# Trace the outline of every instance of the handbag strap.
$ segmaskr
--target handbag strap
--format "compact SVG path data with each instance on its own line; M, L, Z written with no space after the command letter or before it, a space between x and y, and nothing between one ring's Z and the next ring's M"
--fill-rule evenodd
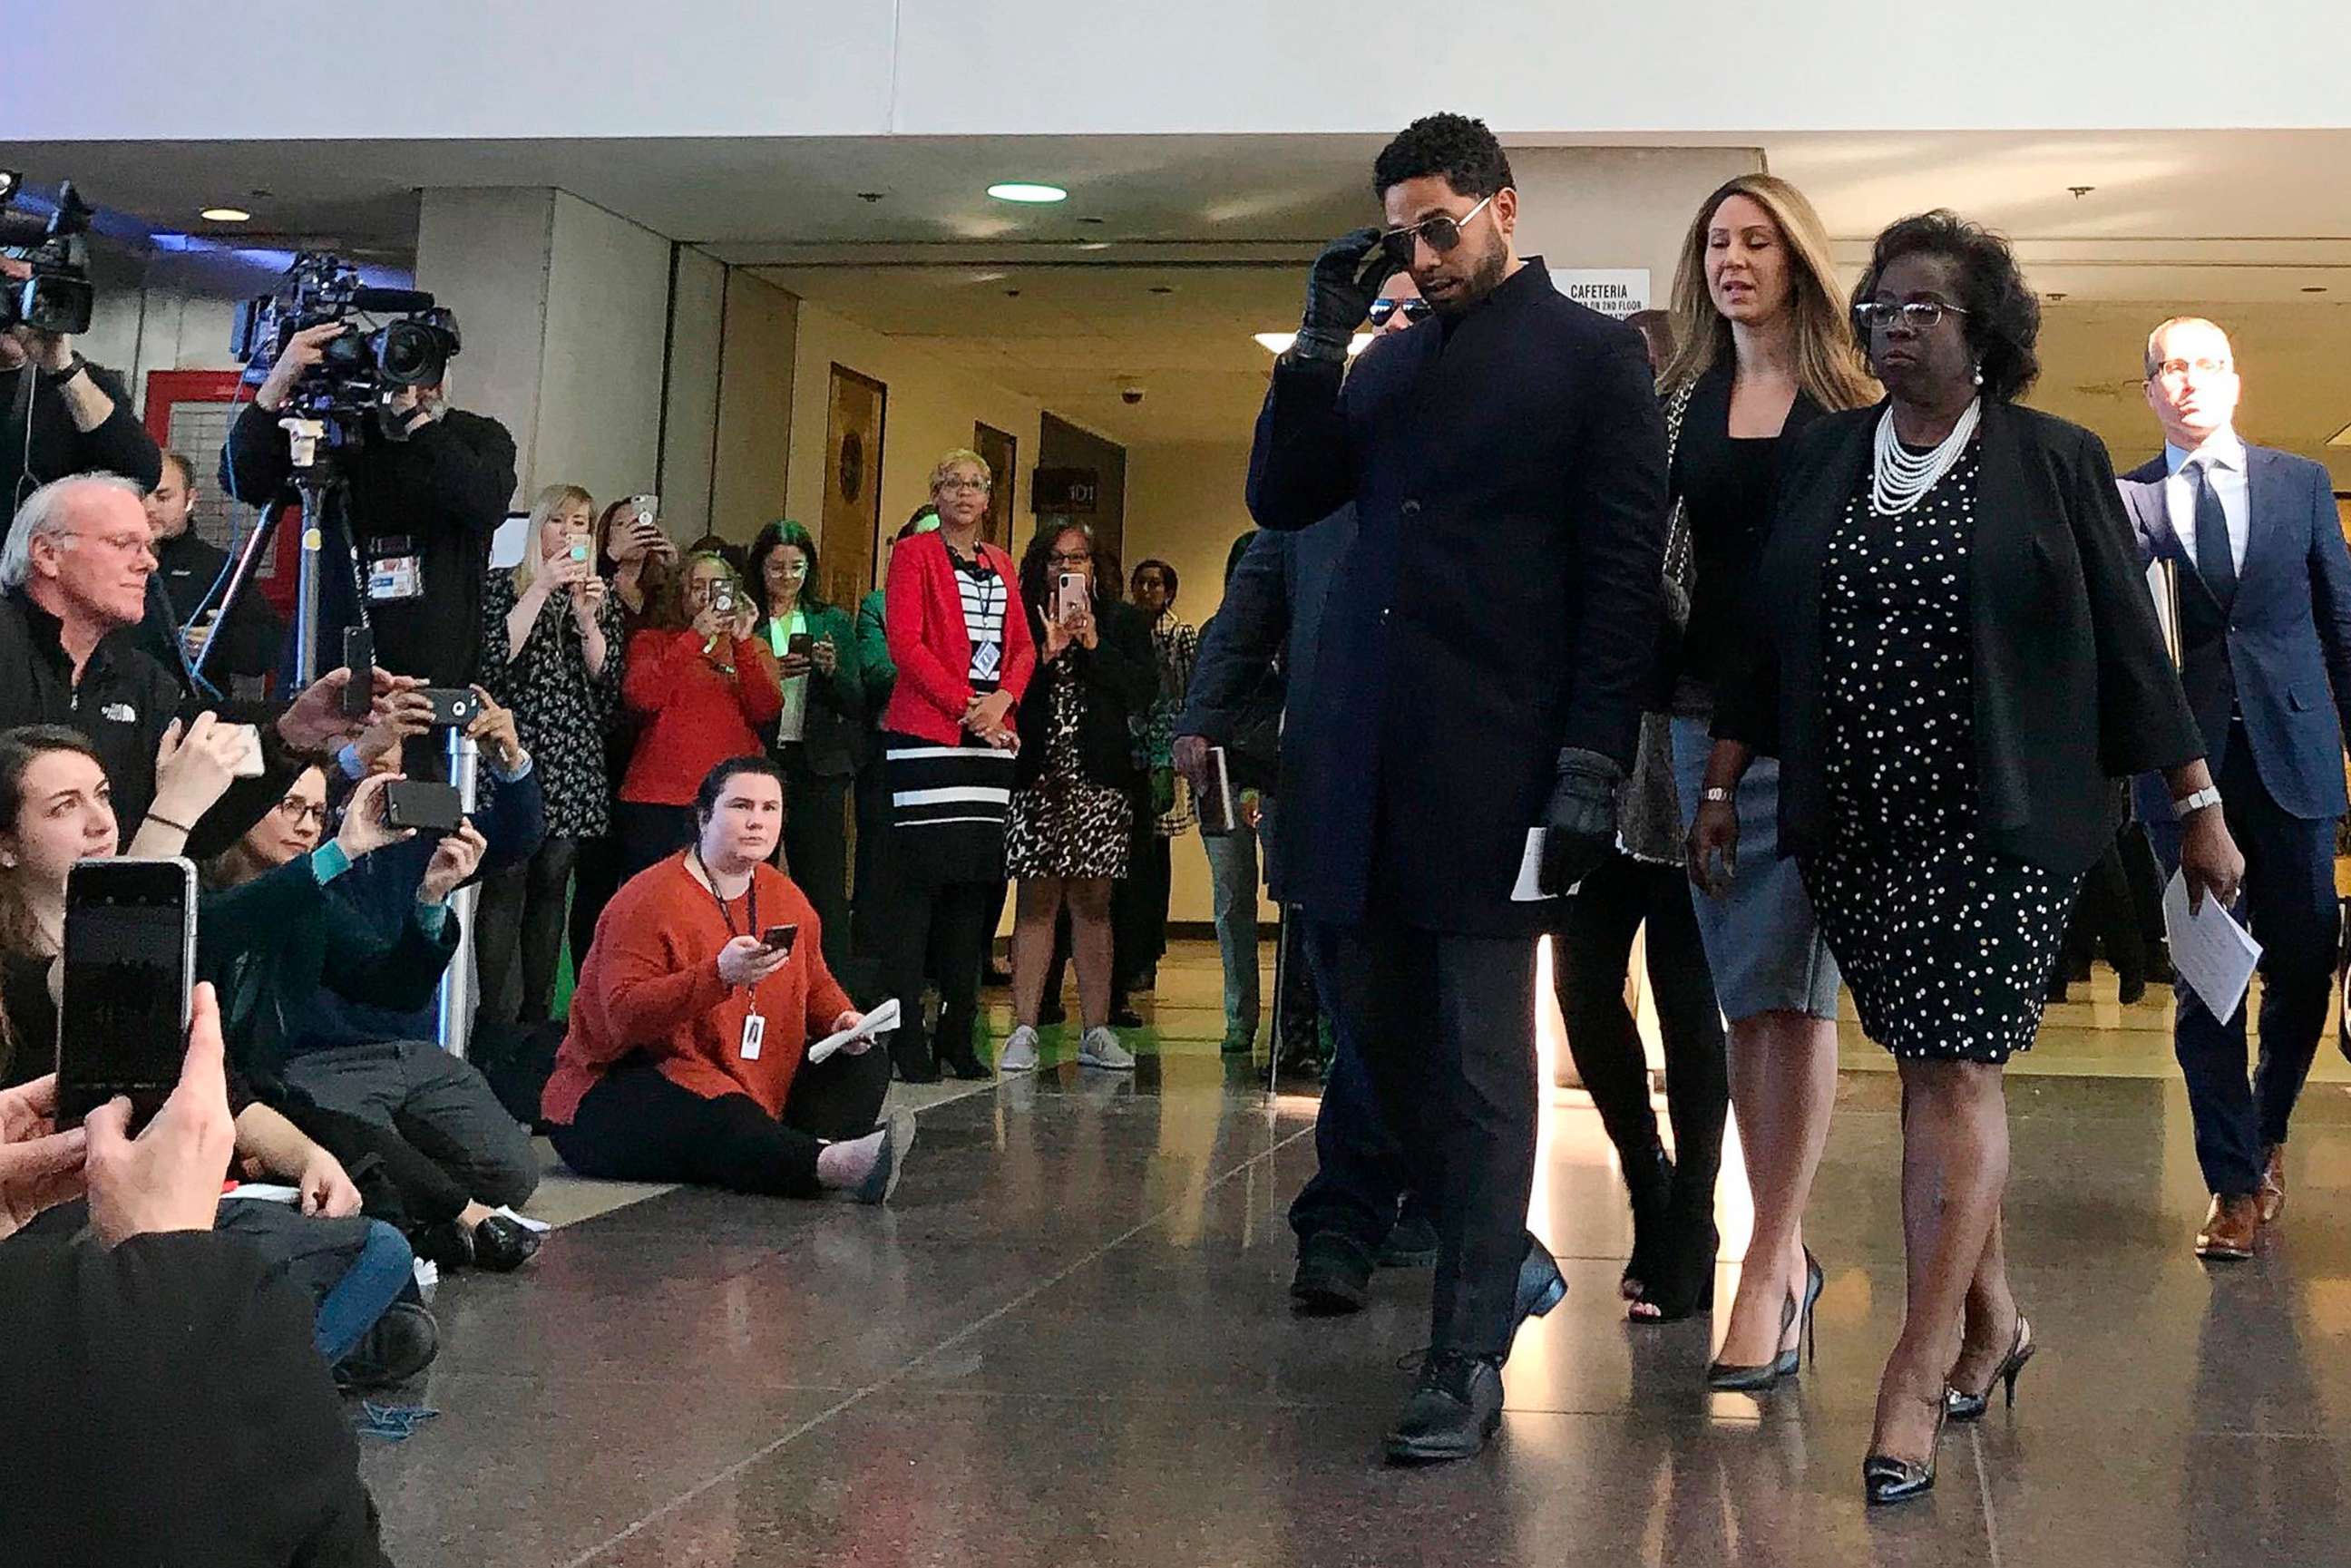
M1684 501L1677 494L1671 500L1664 568L1666 578L1677 584L1686 584L1689 564L1690 540ZM1669 488L1671 475L1686 418L1694 393L1696 382L1686 382L1667 398L1664 411Z

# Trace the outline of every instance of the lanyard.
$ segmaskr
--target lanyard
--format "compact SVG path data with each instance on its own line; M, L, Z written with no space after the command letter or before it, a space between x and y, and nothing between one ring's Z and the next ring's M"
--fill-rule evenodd
M747 933L737 931L731 908L727 901L717 894L713 877L705 862L702 861L697 847L694 852L695 861L702 874L702 880L716 904L731 937L745 935L758 935L759 929L757 899L757 883L756 868L747 891L747 917L749 928Z

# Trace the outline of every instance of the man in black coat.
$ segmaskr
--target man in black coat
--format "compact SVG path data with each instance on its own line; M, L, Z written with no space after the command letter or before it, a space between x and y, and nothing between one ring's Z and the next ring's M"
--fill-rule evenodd
M489 418L446 408L436 387L405 388L367 427L360 442L334 455L348 486L342 531L330 530L321 563L319 670L340 663L342 630L360 622L361 610L354 575L366 585L365 616L374 631L374 658L380 667L442 687L464 687L476 675L482 632L483 588L491 538L504 520L517 484L515 443L503 425ZM320 361L327 342L345 329L330 322L296 333L236 423L224 449L221 470L230 494L256 507L292 494L291 454L279 413L303 374Z
M218 610L228 554L196 533L192 522L199 494L193 463L174 451L162 455L162 476L145 500L159 569L150 582L147 618L141 629L140 646L166 669L176 672L204 655L204 679L214 691L226 694L239 679L253 695L274 665L284 639L284 624L256 583L246 584L224 622Z
M1542 1259L1532 1292L1520 1290L1538 1108L1534 1066L1534 939L1556 915L1546 901L1512 897L1530 856L1541 894L1560 894L1614 850L1616 789L1630 762L1660 613L1666 479L1664 431L1639 336L1557 295L1541 261L1514 252L1518 202L1506 157L1481 122L1442 114L1415 122L1379 155L1374 177L1390 227L1343 235L1316 261L1298 341L1278 362L1252 454L1249 504L1265 527L1303 528L1353 500L1360 528L1325 603L1316 695L1288 809L1305 811L1316 831L1294 871L1332 990L1354 998L1380 1101L1437 1202L1439 1245L1429 1360L1387 1446L1396 1460L1467 1458L1499 1426L1500 1365L1520 1316L1550 1310L1565 1285ZM1386 272L1407 266L1435 319L1370 346L1348 375L1348 339Z
M0 512L12 512L33 488L57 479L85 473L113 473L149 489L157 482L161 461L157 444L137 417L131 394L120 377L85 360L76 350L71 335L46 333L21 324L0 332ZM0 256L0 285L29 277L30 264Z

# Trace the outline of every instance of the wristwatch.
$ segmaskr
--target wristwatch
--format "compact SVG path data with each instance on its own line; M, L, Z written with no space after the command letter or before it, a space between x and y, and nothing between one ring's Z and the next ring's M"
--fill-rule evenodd
M1735 790L1719 787L1708 787L1702 789L1700 798L1702 802L1716 804L1730 804L1735 802Z
M2221 804L2222 797L2217 787L2209 786L2173 801L2176 819L2183 820L2199 810Z
M71 363L65 369L58 371L42 370L41 374L46 384L52 387L60 387L89 370L89 364L86 358L78 351L73 354Z

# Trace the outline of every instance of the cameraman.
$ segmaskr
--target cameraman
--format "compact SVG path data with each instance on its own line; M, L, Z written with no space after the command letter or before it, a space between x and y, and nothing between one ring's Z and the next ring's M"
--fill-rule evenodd
M71 335L42 332L20 324L0 332L0 497L11 512L31 488L60 477L89 472L110 472L131 479L143 490L154 488L162 472L160 448L134 415L131 395L117 376L87 361L74 349ZM0 256L0 278L15 283L32 276L28 263Z
M322 561L319 664L336 662L342 631L361 620L354 573L367 584L366 619L374 630L374 658L380 667L443 687L465 687L476 674L481 635L483 589L492 536L504 520L516 486L516 445L505 427L492 419L447 408L438 385L401 388L354 444L334 454L348 487L342 535L329 530L328 558ZM295 332L232 432L223 455L223 475L231 495L257 507L291 492L292 468L288 441L277 420L301 379L324 360L327 344L348 329L347 322L327 322Z

